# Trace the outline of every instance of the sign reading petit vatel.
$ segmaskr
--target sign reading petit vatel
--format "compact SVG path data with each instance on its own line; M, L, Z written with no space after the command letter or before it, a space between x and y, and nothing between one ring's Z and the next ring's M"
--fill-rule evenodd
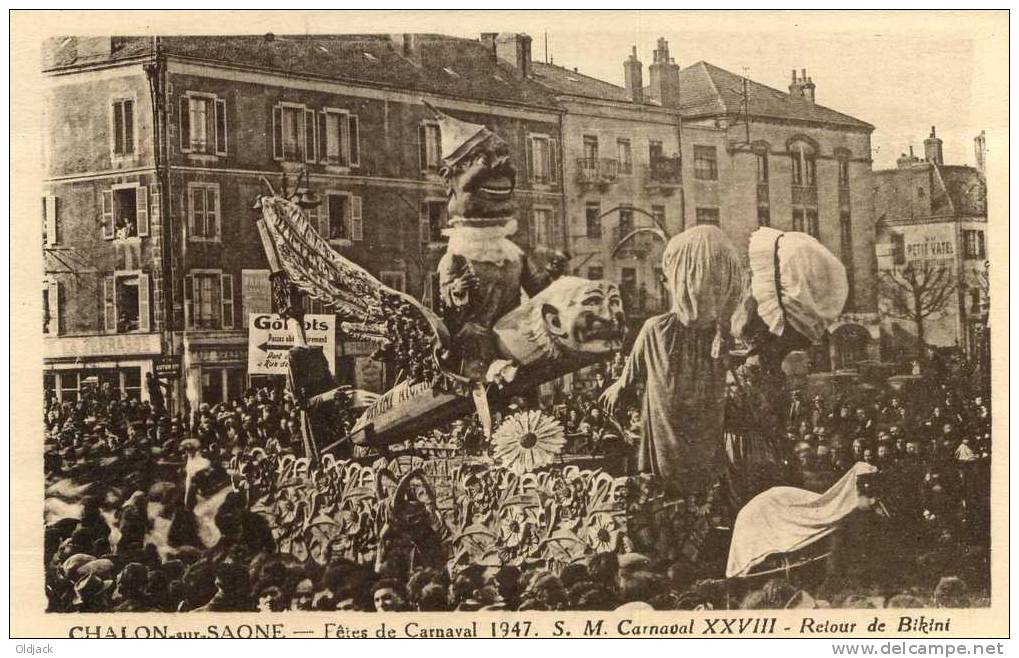
M278 314L262 313L255 313L248 316L248 374L281 375L287 374L287 356L289 349L294 346L294 338L286 323ZM331 373L335 374L335 315L305 315L304 324L307 343L310 347L322 347Z

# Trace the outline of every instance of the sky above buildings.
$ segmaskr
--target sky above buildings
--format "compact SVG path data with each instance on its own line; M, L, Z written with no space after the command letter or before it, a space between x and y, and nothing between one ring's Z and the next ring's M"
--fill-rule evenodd
M379 33L432 32L478 39L481 32L524 32L533 36L532 58L545 59L545 34L549 42L548 54L556 63L622 86L623 61L635 44L646 73L658 36L667 38L675 61L683 67L703 60L768 85L787 92L791 69L807 69L815 84L818 103L876 125L872 138L874 168L894 167L896 157L913 145L918 156L923 156L923 141L933 124L944 141L944 157L947 164L974 164L973 137L986 129L990 160L1005 162L1008 131L1007 12L743 11L393 11L273 11L245 12L224 10L208 12L118 13L118 34L164 33L211 34ZM108 33L109 25L103 12L73 15L77 33ZM61 33L67 29L55 13L49 29Z
M790 12L672 12L586 13L552 12L540 15L478 16L502 31L523 31L533 36L532 58L544 61L546 32L549 55L555 63L620 85L624 82L622 62L635 44L646 74L658 36L669 40L671 55L682 68L703 60L737 73L778 89L787 92L792 70L806 68L816 86L818 103L876 125L872 140L874 168L894 167L896 157L911 145L922 158L924 140L933 124L943 141L946 164L974 164L973 139L980 131L1007 133L1007 125L991 111L992 102L1007 101L1007 87L998 83L1000 74L987 65L1006 66L987 57L991 42L1007 34L1007 15L930 13ZM476 33L453 29L446 32L469 37Z

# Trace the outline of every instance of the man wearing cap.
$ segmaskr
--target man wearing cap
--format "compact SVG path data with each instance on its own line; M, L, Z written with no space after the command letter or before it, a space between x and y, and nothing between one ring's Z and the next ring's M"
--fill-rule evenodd
M485 126L458 120L430 106L440 125L442 165L439 172L446 186L448 198L448 226L443 232L449 239L448 248L437 267L444 320L460 353L452 357L458 364L459 373L475 381L483 381L498 353L492 328L496 322L521 303L521 288L532 297L565 271L566 259L563 254L553 254L544 272L535 272L523 251L509 238L517 232L513 195L516 175L508 144Z

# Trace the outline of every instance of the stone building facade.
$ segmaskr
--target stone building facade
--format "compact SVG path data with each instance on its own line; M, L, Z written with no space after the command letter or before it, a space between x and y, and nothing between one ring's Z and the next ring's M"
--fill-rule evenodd
M973 357L979 357L986 347L988 285L986 181L978 168L943 164L941 140L932 126L930 135L925 141L923 158L904 153L898 160L896 169L874 171L874 207L878 232L877 254L880 283L884 355L888 360L897 361L918 357L919 327L909 315L915 307L908 297L904 305L895 293L896 286L901 292L921 294L921 303L929 312L923 320L923 342L934 347L957 347Z
M46 263L44 294L47 388L61 399L73 398L81 386L96 379L145 399L144 376L162 361L180 368L171 396L178 403L214 403L239 394L251 383L246 368L248 315L269 311L268 268L255 228L254 199L266 190L262 177L278 188L285 174L291 188L302 173L323 201L312 217L333 246L386 283L432 303L436 283L433 272L444 247L445 195L438 174L438 129L422 100L468 121L486 124L506 140L517 157L518 242L525 248L562 234L561 113L552 95L499 57L530 61L529 40L521 35L491 35L480 40L402 34L385 36L103 38L54 40L46 49L45 135L47 174L43 194ZM386 377L369 358L370 346L339 338L337 342L337 377L367 388L380 389Z

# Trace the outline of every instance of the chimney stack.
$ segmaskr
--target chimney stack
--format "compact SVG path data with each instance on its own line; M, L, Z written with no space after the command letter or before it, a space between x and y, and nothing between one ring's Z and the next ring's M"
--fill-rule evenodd
M796 69L792 69L792 80L789 86L789 92L792 97L797 98L802 98L812 105L815 101L815 86L811 78L807 74L807 70L803 67L798 78Z
M657 47L653 54L653 63L649 66L650 88L650 97L666 107L678 107L680 102L680 89L679 74L680 68L670 55L668 41L663 38L658 38Z
M625 85L633 102L639 104L643 103L644 99L642 72L642 62L637 58L636 46L633 46L631 54L628 59L624 61L624 75Z
M529 77L531 60L531 37L525 34L513 33L499 33L495 39L495 51L498 58L514 66L519 76L523 78Z
M420 45L414 33L398 33L390 35L390 39L400 54L417 65L421 65L420 49Z
M986 142L985 131L982 130L978 136L974 138L974 145L976 164L976 168L981 174L985 174L986 162Z
M493 60L497 59L496 50L496 40L498 36L498 33L481 33L480 37L480 41L482 44L490 54Z
M924 140L925 157L927 161L939 165L943 164L942 140L936 137L935 126L931 126L931 132L929 137Z

